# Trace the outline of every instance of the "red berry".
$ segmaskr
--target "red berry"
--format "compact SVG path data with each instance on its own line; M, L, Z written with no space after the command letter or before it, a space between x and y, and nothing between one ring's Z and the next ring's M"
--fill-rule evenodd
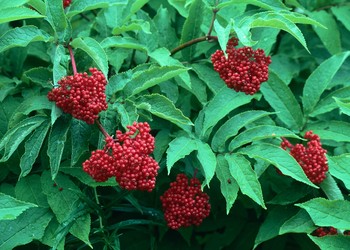
M181 227L187 227L193 225L199 226L205 217L209 216L211 206L209 202L209 196L201 190L201 185L199 180L195 178L190 179L184 174L178 174L175 182L170 183L170 188L160 197L162 204L165 219L169 227L173 229L177 229Z
M342 233L345 235L350 236L350 230L346 230Z
M241 91L251 95L255 94L260 88L260 84L268 80L268 67L271 62L270 56L265 56L265 52L261 49L254 50L250 47L244 47L236 49L238 42L238 38L233 38L229 40L226 50L227 58L225 58L224 51L218 50L213 54L211 58L214 68L214 70L218 72L220 76L225 82L229 88L233 88L237 92Z
M71 4L72 0L63 0L63 7L65 8L69 6Z
M318 228L311 233L313 236L322 237L326 235L336 235L337 233L337 229L333 227L320 227Z

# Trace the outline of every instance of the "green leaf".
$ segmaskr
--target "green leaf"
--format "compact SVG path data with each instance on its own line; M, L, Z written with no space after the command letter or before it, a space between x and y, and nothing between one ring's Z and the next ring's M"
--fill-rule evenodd
M27 244L34 240L39 240L43 235L46 227L53 216L49 209L38 207L34 207L36 208L31 208L22 213L16 220L8 221L0 221L0 248L4 250L10 250L18 246Z
M338 142L349 142L350 140L350 123L341 121L337 121L333 120L334 121L323 121L315 123L309 124L308 124L304 130L305 131L312 130L315 134L319 135L322 140L330 140Z
M8 122L10 118L13 114L16 109L20 103L19 101L12 96L8 96L8 97L3 100L3 102L1 99L0 112L0 139L0 144L1 144L5 134L8 132Z
M229 170L231 174L237 182L242 193L250 197L254 201L262 207L266 209L263 198L261 186L259 182L256 174L252 168L250 163L244 156L235 154L226 154L225 157L229 165Z
M15 187L15 193L17 198L23 201L30 202L35 204L41 207L49 207L46 196L43 193L39 175L31 175L20 179L17 183Z
M129 97L137 94L143 91L160 83L170 79L182 73L187 72L188 68L177 66L167 66L159 67L155 66L148 69L138 74L134 77L125 85L124 89L125 95Z
M252 110L240 113L234 116L228 120L217 130L212 139L211 146L214 151L218 152L222 152L226 149L225 148L226 141L230 138L234 136L238 133L240 129L252 122L260 118L267 116L274 113L272 113L264 111Z
M52 180L55 179L58 172L61 161L65 143L67 138L67 134L70 127L70 122L68 122L64 119L59 119L53 126L50 132L48 140L48 146L47 153L49 157L50 161L50 166L52 178Z
M151 95L145 95L139 98L137 106L138 109L144 109L157 116L161 118L169 121L182 128L187 131L191 129L186 126L194 126L190 119L183 115L182 111L175 107L174 103L164 96L159 94L153 94Z
M300 182L304 183L313 187L319 188L311 182L307 177L301 167L297 162L288 152L277 146L271 144L263 143L258 144L254 144L250 146L241 149L237 152L239 153L248 155L251 158L257 158L262 159L268 162L276 167L285 175L287 175Z
M197 153L197 157L202 166L205 179L205 181L202 185L202 186L207 185L209 188L209 184L215 173L216 166L217 164L215 155L208 144L203 142L200 140L196 140L197 148L198 152Z
M279 233L279 235L289 233L310 233L314 231L317 228L314 223L311 219L309 215L306 211L301 209L298 213L286 221L284 223L280 228Z
M277 113L276 114L281 121L286 124L288 128L297 130L301 128L303 124L303 115L300 107L295 97L292 92L286 84L274 73L270 71L269 76L269 80L261 86L261 90L266 100Z
M216 6L217 9L221 9L228 6L235 4L249 4L257 6L265 9L272 10L278 10L289 9L279 0L235 0L229 0L231 1L223 2L221 3Z
M160 163L163 159L163 156L167 149L172 139L170 136L170 131L167 129L163 129L159 131L155 137L155 148L153 153L154 157L155 160Z
M248 129L244 131L236 136L231 141L229 145L229 151L233 151L235 149L244 145L245 144L259 140L270 138L284 137L288 137L302 139L289 130L282 127L275 126L269 125L260 125Z
M1 53L11 48L16 47L26 47L29 43L37 41L41 41L48 42L51 38L49 34L42 30L37 28L36 26L23 26L21 27L17 27L13 29L8 30L7 32L0 37L0 53Z
M22 5L23 5L29 1L30 0L14 0L10 1L4 0L0 0L0 4L1 8L6 9L4 8L14 7L18 7Z
M207 65L195 63L196 64L191 64L191 66L198 76L208 87L214 94L216 94L220 91L221 91L224 86L226 86L224 82L220 77L218 73L211 67L208 67Z
M73 40L70 44L76 49L81 49L87 53L93 60L101 71L102 71L106 78L108 77L108 60L107 56L105 52L101 46L95 39L89 37L86 37L82 38L77 38Z
M183 26L181 37L180 44L182 44L189 41L199 37L200 36L202 32L200 27L203 21L203 14L205 5L204 5L202 0L193 0L189 10L189 14ZM185 60L188 61L192 60L194 56L196 49L196 44L182 50L182 55Z
M22 121L9 130L7 132L4 136L0 141L0 150L1 150L5 149L4 153L0 161L0 162L4 162L8 160L18 147L23 140L35 129L41 125L47 118L44 116L37 115L39 116L36 116L30 117Z
M331 157L328 157L329 171L331 175L342 181L348 190L350 190L350 170L349 166L350 154L344 154L340 155Z
M331 54L336 54L341 52L342 51L340 34L337 23L334 19L333 15L328 12L324 10L319 10L321 11L309 12L310 17L311 17L317 21L321 22L323 25L327 27L326 29L316 26L312 26L314 30L326 48L330 53Z
M238 195L239 187L236 181L231 174L229 169L229 165L227 161L223 155L218 155L217 158L217 166L215 171L216 175L220 182L220 190L226 201L226 214L229 214L230 210L232 206L236 200Z
M91 135L92 131L91 126L90 126L83 121L77 119L73 119L72 121L71 134L72 145L71 158L71 165L73 166L77 163L79 159L84 153L89 151L89 139Z
M339 235L331 235L322 237L318 237L310 235L308 235L308 236L314 243L320 247L320 249L328 249L341 250L346 249L349 247L350 243L350 238L349 236Z
M350 202L345 200L327 200L323 198L315 198L306 202L297 204L296 205L306 210L312 219L315 224L319 226L332 226L338 229L350 229Z
M25 143L25 151L20 160L20 165L21 171L20 178L25 176L30 173L31 170L38 156L43 143L47 133L50 127L50 122L47 118L39 127L37 127L31 136Z
M228 41L230 38L230 34L232 27L231 23L228 24L225 28L221 26L221 25L216 19L214 22L214 30L216 31L218 39L219 44L222 51L223 51L226 57L226 49Z
M350 103L349 99L341 99L334 97L333 97L335 101L337 106L340 108L341 112L345 114L346 115L350 116Z
M0 213L0 221L3 220L13 220L15 219L26 210L33 207L37 207L37 205L30 203L22 201L16 199L11 196L1 193L0 194L0 208L1 206Z
M345 60L350 54L349 50L348 52L344 52L333 56L328 59L318 66L309 77L306 81L303 91L303 95L302 100L304 111L306 114L310 114L312 112L319 101L322 94L326 89L332 80L334 76L340 68Z
M148 48L144 45L139 43L139 41L133 38L129 37L114 36L112 37L108 37L103 40L100 44L103 49L112 48L110 47L117 48L123 48L134 49L139 50L144 52L148 52Z
M23 78L25 79L27 78L32 82L40 84L42 87L47 88L51 88L52 86L52 72L50 69L43 67L36 67L28 70L23 73Z
M64 49L63 45L59 44L53 48L53 54L52 58L53 64L53 84L57 86L58 86L58 81L68 74L67 73L66 68L62 65L64 65L64 62L67 57L65 54L65 47Z
M134 20L130 23L126 25L120 26L115 27L112 31L112 34L115 35L119 35L125 32L127 32L132 31L137 32L141 30L145 32L146 33L150 33L150 24L143 20L138 19Z
M346 27L346 29L350 31L350 14L349 16L350 10L350 6L345 6L346 5L342 6L335 6L331 8L332 13L333 13L338 20Z
M279 190L276 196L271 200L266 203L268 204L283 205L294 204L294 203L310 194L313 191L309 187L304 185L292 183L292 185L289 185L282 188L279 188Z
M83 215L80 215L79 213L79 209L77 209L76 214L78 215L74 215L73 214L72 219L74 222L71 227L69 232L76 237L81 240L86 244L92 248L91 244L89 240L89 237L91 225L91 219L90 214L86 211L87 212Z
M13 21L18 20L33 18L43 18L44 16L35 11L28 8L22 7L9 7L11 8L2 9L2 14L0 17L0 24Z
M37 10L40 14L45 15L46 15L46 6L44 1L38 0L29 0L28 3L31 7Z
M169 19L170 13L168 9L169 8L165 8L161 5L158 9L156 16L153 19L154 23L157 28L159 36L158 37L159 47L171 48L175 48L178 44L178 40L176 32L173 27L173 23L172 22L170 17Z
M166 162L168 173L169 174L171 169L176 162L181 159L190 154L192 151L197 150L198 146L195 140L186 136L182 136L176 138L169 143L169 146L166 152L167 155Z
M129 1L125 0L81 0L77 1L72 1L72 3L68 11L67 16L69 18L86 11L101 8L108 8L109 6L116 5L125 5Z
M58 245L57 250L64 250L64 245L65 241L64 237L61 242L57 242L57 229L58 229L60 225L56 218L53 218L48 225L45 230L45 232L43 236L40 240L42 243L51 247L55 246L53 245Z
M121 123L124 128L126 129L128 125L130 125L135 121L137 121L139 116L137 112L137 109L134 102L129 101L127 101L123 104L116 102L112 105L113 109L116 109L120 116Z
M333 178L329 173L326 173L326 177L319 185L322 190L326 195L329 200L344 200L344 199L343 195L336 182Z
M61 0L52 0L48 1L45 1L46 5L46 10L47 20L50 24L60 40L60 41L64 41L65 32L68 26L68 24L66 16L64 12L63 5Z

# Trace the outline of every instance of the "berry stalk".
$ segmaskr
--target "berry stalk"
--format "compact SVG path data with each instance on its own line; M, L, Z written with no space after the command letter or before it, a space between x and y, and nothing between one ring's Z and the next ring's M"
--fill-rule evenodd
M78 74L77 73L76 63L74 57L73 51L71 45L68 45L68 49L70 54L71 62L74 75Z

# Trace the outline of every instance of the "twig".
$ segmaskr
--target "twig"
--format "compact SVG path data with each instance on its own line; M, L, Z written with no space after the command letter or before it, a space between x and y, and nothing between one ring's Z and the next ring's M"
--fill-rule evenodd
M69 45L67 46L70 53L71 62L74 75L77 74L77 70L75 61L73 51L71 45Z
M179 51L192 45L200 42L205 41L217 40L217 36L204 36L202 37L196 38L187 42L184 43L180 45L172 50L171 51L171 56L178 52Z

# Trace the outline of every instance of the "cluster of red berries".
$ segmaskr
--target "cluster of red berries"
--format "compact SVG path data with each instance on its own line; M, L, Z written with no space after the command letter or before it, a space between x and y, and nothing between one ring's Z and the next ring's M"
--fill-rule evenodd
M334 235L338 234L337 229L333 227L320 227L318 228L311 233L313 236L322 237L326 235Z
M134 122L133 125L127 127L128 131L124 133L118 130L116 132L116 139L109 137L106 138L106 144L103 150L99 150L93 151L90 158L83 163L83 167L84 171L91 175L94 180L101 182L105 181L109 178L114 176L121 187L127 190L139 190L152 191L155 186L155 181L159 167L158 163L150 156L154 149L154 138L150 133L150 127L148 123L138 123Z
M76 118L84 121L89 124L93 124L96 119L97 119L100 112L107 109L107 105L105 91L105 87L107 82L102 72L94 68L90 68L91 76L86 73L78 73L72 76L67 76L63 78L58 82L59 86L48 93L48 99L51 101L55 101L57 106L61 108L64 112L69 113Z
M306 147L301 144L292 145L287 139L283 138L281 145L282 148L286 150L288 148L290 149L290 153L296 160L300 165L311 182L315 184L320 184L326 177L326 173L328 170L328 166L327 159L325 154L327 151L323 149L320 141L320 137L312 132L313 131L309 131L305 133L304 138L309 140Z
M184 174L178 174L175 182L172 182L169 189L160 197L162 204L165 219L169 227L173 229L177 229L181 227L187 227L191 225L199 226L205 217L209 216L211 206L209 202L209 196L201 191L201 185L199 180L195 178L190 179Z
M72 0L63 0L63 7L65 8L69 6L71 4Z
M229 88L233 88L237 92L241 91L251 95L255 94L260 88L261 83L268 80L268 67L271 62L270 56L266 56L264 50L260 49L254 50L250 47L235 48L238 44L238 38L231 38L228 42L226 50L227 58L225 58L224 51L218 50L210 57L214 67L214 70L218 72L220 76L225 82Z

